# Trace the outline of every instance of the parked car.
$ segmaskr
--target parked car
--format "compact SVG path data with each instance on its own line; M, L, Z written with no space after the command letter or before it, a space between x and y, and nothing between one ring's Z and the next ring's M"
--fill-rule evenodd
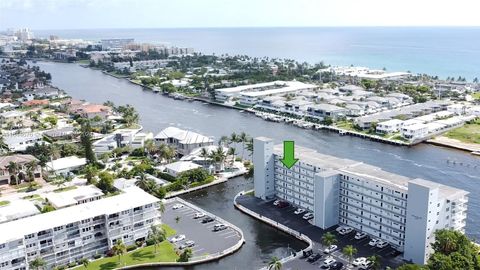
M329 267L329 270L341 270L343 268L344 264L341 262L337 262L339 261L335 262Z
M201 222L202 223L206 223L213 222L215 219L209 216L208 216L204 218L203 218Z
M275 200L273 203L274 206L276 206L282 201L278 200Z
M353 228L351 227L344 227L343 229L339 231L339 234L344 235L351 233L353 230Z
M321 258L321 254L317 253L314 253L307 258L307 262L309 262L311 263L315 262Z
M195 244L195 242L191 240L189 240L187 241L181 245L179 247L180 250L187 248L193 247Z
M202 218L205 217L205 213L201 212L197 212L196 214L195 212L194 219Z
M307 250L309 251L303 251L303 258L307 258L314 253L313 252L312 250Z
M171 238L170 241L171 243L175 243L181 241L185 239L185 235L181 234L179 235L177 235Z
M388 242L384 241L380 240L382 241L379 241L376 245L377 248L384 248L388 246L389 244Z
M284 208L289 206L290 204L288 202L284 201L280 201L277 206L279 208Z
M309 220L314 218L314 217L313 213L309 212L305 214L304 214L302 218L306 220Z
M336 262L336 260L331 257L327 257L324 261L322 265L322 268L328 268Z
M185 207L184 206L183 204L176 204L174 205L173 205L172 209L175 210Z
M369 243L369 245L375 247L373 246L377 246L375 245L381 240L379 239L371 239Z
M340 231L344 230L346 227L347 226L340 226L336 228L336 230L339 234L340 232Z
M355 236L355 239L360 240L366 238L368 236L367 233L363 232L357 232Z
M294 214L299 215L299 214L303 214L306 210L301 208L297 208L294 212Z
M336 245L331 245L325 249L324 252L324 253L328 254L333 252L338 249L338 246Z
M215 225L214 226L213 231L218 232L216 231L221 231L227 229L227 226L224 224L217 224Z
M354 261L353 259L352 265L355 266L359 266L366 262L368 260L364 257L360 257L356 258Z
M367 260L367 261L361 264L359 268L361 270L367 270L372 268L373 264L373 262Z

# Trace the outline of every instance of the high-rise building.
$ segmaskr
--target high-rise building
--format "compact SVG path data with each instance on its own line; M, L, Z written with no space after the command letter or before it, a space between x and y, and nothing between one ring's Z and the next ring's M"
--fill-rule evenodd
M117 38L115 39L102 39L101 42L102 50L120 50L129 45L135 42L133 38L127 38L123 39L121 38Z
M281 163L283 146L274 146L272 139L261 137L255 139L253 160L255 168L254 177L255 196L262 199L282 199L298 207L307 209L314 214L313 224L324 229L337 225L349 226L374 238L378 238L387 242L394 248L404 253L404 259L423 265L428 259L431 252L430 244L434 241L434 232L439 229L447 228L464 232L467 206L467 192L459 189L418 178L414 179L384 171L380 168L352 160L321 154L311 149L296 146L295 153L299 161L289 169Z

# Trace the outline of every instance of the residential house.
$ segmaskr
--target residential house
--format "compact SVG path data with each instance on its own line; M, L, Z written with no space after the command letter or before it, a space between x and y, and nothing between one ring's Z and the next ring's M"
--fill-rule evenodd
M47 171L52 172L56 174L68 176L72 171L76 171L80 169L85 165L86 165L86 159L84 158L80 158L76 156L68 156L70 157L65 157L50 161L50 162L46 163L45 167Z
M174 127L168 127L163 130L157 134L154 138L156 144L166 144L175 147L177 153L183 156L189 154L193 150L197 148L212 145L214 144L214 141L210 138L192 131L184 130Z
M13 152L21 152L26 151L27 147L32 146L36 143L41 143L42 141L42 136L40 133L36 132L32 132L30 133L24 133L18 134L4 135L4 142L8 149Z
M15 184L18 179L21 182L27 180L27 165L31 162L38 163L38 159L31 155L16 154L14 155L4 156L0 156L0 185L11 184ZM38 164L33 171L35 180L42 178L41 168ZM18 168L13 176L8 169L11 162L15 163Z
M307 116L313 118L320 119L318 120L323 120L327 117L329 117L334 121L340 118L342 118L346 116L348 112L348 109L341 107L329 104L316 104L312 105L309 105L307 109Z

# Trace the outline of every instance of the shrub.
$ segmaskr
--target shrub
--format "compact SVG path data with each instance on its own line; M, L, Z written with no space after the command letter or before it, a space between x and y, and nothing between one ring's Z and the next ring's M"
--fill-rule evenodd
M178 181L176 181L170 184L171 185L166 186L166 191L168 192L181 190L183 189L183 185Z
M156 243L151 239L147 239L146 241L146 245L149 246L153 245Z
M76 266L77 266L76 262L71 262L67 264L68 269L69 268L72 268Z
M157 177L161 178L170 182L175 182L176 180L177 179L173 176L172 176L169 174L162 172L158 172L157 175Z
M138 247L142 247L144 243L144 241L140 240L136 241L137 248Z
M97 254L93 255L94 260L95 259L98 259L102 257L102 255L100 254Z
M137 245L133 244L135 245L130 245L126 247L127 252L137 249Z

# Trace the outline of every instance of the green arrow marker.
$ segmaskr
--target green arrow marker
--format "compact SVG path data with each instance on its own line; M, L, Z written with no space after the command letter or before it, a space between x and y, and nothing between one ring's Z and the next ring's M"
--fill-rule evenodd
M284 140L283 145L284 150L283 157L280 161L284 164L283 165L289 169L293 166L298 162L298 159L295 158L294 149L294 141L285 141Z

